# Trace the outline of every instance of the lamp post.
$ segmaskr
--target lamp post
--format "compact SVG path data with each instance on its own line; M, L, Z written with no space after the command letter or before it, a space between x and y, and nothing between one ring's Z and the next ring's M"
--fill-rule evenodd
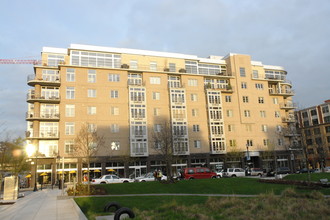
M34 183L34 190L32 191L38 191L37 186L37 148L34 146L36 145L30 144L29 143L26 147L26 151L29 157L32 157L33 154L35 154L35 175L34 180L35 178Z
M250 145L246 144L247 154L247 161L251 160L250 159L249 150L249 146Z

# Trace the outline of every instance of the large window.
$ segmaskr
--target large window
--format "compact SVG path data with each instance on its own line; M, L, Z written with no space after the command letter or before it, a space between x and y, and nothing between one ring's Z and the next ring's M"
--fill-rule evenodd
M74 122L66 122L65 125L65 134L68 135L74 135L75 127L75 126Z
M198 65L196 61L185 61L185 64L186 72L189 73L197 74L198 72Z
M73 87L67 87L66 90L66 99L75 99L75 88Z
M66 81L69 82L74 82L75 80L75 69L71 68L68 68L66 71Z
M120 68L121 64L121 55L117 54L103 53L92 52L80 51L71 50L71 64L74 65L82 66L103 67Z
M96 89L88 89L88 92L87 97L91 98L95 98L96 96Z
M91 83L96 83L96 70L88 70L88 82Z
M120 75L118 74L108 74L108 80L111 82L119 82L120 80Z
M96 107L94 106L88 106L87 109L87 114L90 115L95 115L96 113Z
M150 62L150 70L155 71L157 71L157 62Z
M48 66L58 66L58 64L63 63L64 63L64 55L48 55Z
M75 115L75 105L66 105L65 108L65 113L66 117L74 117Z
M246 77L246 75L245 68L241 67L240 68L240 76L242 77Z
M148 78L150 79L150 84L161 84L161 82L160 77L152 77Z

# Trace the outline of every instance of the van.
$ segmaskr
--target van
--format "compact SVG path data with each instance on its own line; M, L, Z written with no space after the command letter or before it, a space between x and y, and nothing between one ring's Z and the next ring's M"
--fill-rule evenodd
M224 175L226 177L241 177L245 176L245 170L241 168L227 168L226 170L225 168Z
M211 171L209 168L201 167L197 167L195 168L184 168L181 172L181 178L184 179L199 179L216 178L217 176L217 174L216 173Z

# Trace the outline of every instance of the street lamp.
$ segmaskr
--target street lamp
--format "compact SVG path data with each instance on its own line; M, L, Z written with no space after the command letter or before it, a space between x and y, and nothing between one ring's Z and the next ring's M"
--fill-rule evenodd
M32 144L28 144L26 147L26 151L28 156L31 157L32 157L33 154L35 154L35 177L34 190L32 191L38 191L37 186L37 148Z
M247 161L251 160L250 159L249 150L249 144L246 144L247 152Z

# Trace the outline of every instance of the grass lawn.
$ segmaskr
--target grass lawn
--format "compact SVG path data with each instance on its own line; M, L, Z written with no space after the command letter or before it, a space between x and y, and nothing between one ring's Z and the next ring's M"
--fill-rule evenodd
M259 195L258 197L252 198L235 198L219 197L197 196L138 196L116 197L89 197L75 198L75 200L85 214L89 219L93 219L99 215L108 215L102 211L105 204L111 201L115 201L124 206L133 209L138 218L136 219L297 219L326 219L323 215L329 216L330 198L325 199L321 193L330 195L330 188L325 188L321 189L317 192L310 190L302 190L289 185L264 183L258 182L258 178L223 178L221 179L210 179L186 181L181 181L174 184L167 184L156 182L100 185L96 187L105 188L108 194L145 194L160 193L219 194L230 194ZM330 173L325 174L312 174L312 180L317 181L322 178L326 178L330 179ZM304 174L290 175L285 178L297 179L304 178ZM235 217L231 212L235 210ZM311 194L306 197L306 193ZM315 207L312 211L310 207ZM283 195L278 197L274 195Z

